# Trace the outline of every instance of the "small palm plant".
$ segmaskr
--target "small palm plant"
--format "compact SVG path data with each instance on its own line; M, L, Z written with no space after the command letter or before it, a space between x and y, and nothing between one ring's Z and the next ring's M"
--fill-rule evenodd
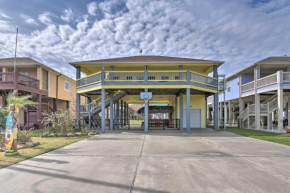
M6 108L9 110L10 105L12 104L16 105L19 109L20 111L20 109L24 109L25 107L30 106L36 107L38 103L31 100L30 100L32 97L32 95L15 96L17 92L17 90L15 90L15 91L11 93L7 96L7 100L8 104Z

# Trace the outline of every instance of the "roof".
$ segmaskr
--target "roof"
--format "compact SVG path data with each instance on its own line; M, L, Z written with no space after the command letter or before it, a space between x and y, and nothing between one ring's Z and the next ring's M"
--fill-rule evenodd
M55 70L31 58L25 57L17 57L16 60L16 65L19 66L23 66L21 67L27 66L25 67L34 66L42 66L42 67L52 71L56 73L62 74L62 76L63 76L73 81L75 81L75 80ZM0 58L0 67L9 66L13 67L14 66L14 62L15 58Z
M290 56L272 56L259 61L244 68L239 71L236 72L232 74L227 77L227 80L231 80L232 79L238 75L242 74L242 73L247 71L251 69L253 69L260 65L265 66L274 65L275 63L275 67L279 67L276 65L290 65Z
M203 60L203 59L183 58L179 57L159 56L153 56L147 55L145 56L132 56L128 57L112 58L108 59L92 60L87 61L71 62L70 64L74 66L76 66L82 64L91 64L89 63L96 64L110 64L115 63L113 64L124 63L142 63L146 64L151 63L204 63L208 64L211 63L215 63L220 65L224 63L223 61Z
M279 57L269 57L258 62L255 63L257 64L289 64L290 66L290 56L283 56Z
M40 65L42 64L37 61L30 58L26 58L28 57L21 58L17 57L16 60L17 67L18 66L23 66L36 65ZM0 58L0 66L13 66L14 64L14 62L15 58Z

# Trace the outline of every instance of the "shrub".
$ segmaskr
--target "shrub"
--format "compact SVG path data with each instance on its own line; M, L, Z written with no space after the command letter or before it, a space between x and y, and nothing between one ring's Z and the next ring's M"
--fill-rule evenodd
M46 128L46 132L53 133L59 133L66 134L73 131L75 123L74 118L74 113L68 109L66 110L59 110L50 114L47 114L45 118L43 119L42 123L45 128Z
M19 132L18 133L17 139L19 143L23 143L24 144L28 142L29 142L33 141L31 140L32 134L31 130L33 129L25 130L27 129L23 130L25 131Z

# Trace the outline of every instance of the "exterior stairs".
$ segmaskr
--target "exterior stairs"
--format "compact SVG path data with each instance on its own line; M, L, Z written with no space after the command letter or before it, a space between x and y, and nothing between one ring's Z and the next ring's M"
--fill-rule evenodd
M241 127L244 128L254 128L255 126L255 104L251 104L253 105L250 105L245 109L244 110L238 118L241 120ZM260 104L260 116L267 116L278 109L278 101L277 94L272 96L271 97L264 101ZM288 102L290 95L289 97L289 93L284 93L283 96L283 105L284 105Z
M81 110L80 116L83 117L84 120L87 125L88 123L88 127L91 129L101 128L101 117L99 114L101 111L101 107L102 103L101 102L101 98L100 98L96 100L95 100L89 104L80 106L80 112ZM123 98L127 94L124 92L115 92L113 96L113 102L114 102ZM105 108L109 107L110 105L110 95L107 95L105 101Z

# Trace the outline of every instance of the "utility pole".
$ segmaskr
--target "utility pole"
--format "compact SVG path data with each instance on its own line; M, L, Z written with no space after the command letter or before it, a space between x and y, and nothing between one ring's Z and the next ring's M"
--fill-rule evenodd
M16 39L15 52L14 65L14 72L16 72L16 59L17 49L17 45L18 33L18 29L17 27L16 35Z

